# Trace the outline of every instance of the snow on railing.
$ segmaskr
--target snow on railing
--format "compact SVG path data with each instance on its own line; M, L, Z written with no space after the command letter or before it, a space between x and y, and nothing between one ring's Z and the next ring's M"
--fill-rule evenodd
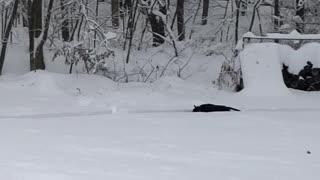
M304 40L320 41L320 34L300 34L298 31L294 30L292 32L288 34L274 33L267 33L266 36L258 36L252 33L253 32L248 32L244 34L241 40L237 43L236 48L238 50L242 50L244 47L244 42L249 41L252 39L259 40L291 40L295 41Z
M271 39L288 40L320 40L320 34L300 34L298 31L294 30L292 32L288 34L274 33L267 33L266 36L257 36L252 33L253 32L248 32L243 35L243 39Z

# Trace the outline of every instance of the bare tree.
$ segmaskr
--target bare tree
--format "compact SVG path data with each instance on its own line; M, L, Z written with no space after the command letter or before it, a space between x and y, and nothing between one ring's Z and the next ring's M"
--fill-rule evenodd
M203 5L202 20L202 25L206 25L207 23L209 8L209 0L203 0ZM200 1L202 0L198 0Z
M14 3L10 19L8 25L5 27L4 28L5 32L4 37L2 43L2 47L0 57L0 74L1 76L3 66L5 59L6 50L9 37L10 33L14 23L14 19L15 19L17 13L18 5L19 0L15 0Z
M236 15L235 30L235 44L237 44L239 39L239 26L240 16L240 12L241 0L235 0L236 6Z
M180 41L186 40L185 39L185 32L184 15L184 0L177 0L176 15L177 13L177 20L178 36L179 34L178 39Z
M113 28L117 29L118 27L119 29L119 1L117 0L113 0L111 1L112 15L112 22Z
M245 16L247 11L248 7L249 0L241 0L240 4L241 2L241 16Z
M62 17L61 15L62 22L61 29L62 37L64 41L69 41L71 40L70 35L69 26L68 9L67 9L65 0L60 0L61 9Z
M4 33L5 29L4 31L5 23L4 25L5 19L5 3L3 2L2 1L0 5L1 7L0 6L1 12L1 41L3 38Z
M275 0L274 3L274 30L277 31L279 27L279 23L280 23L279 21L280 17L280 13L279 0Z
M249 28L250 33L252 31L256 15L256 11L258 13L257 11L259 7L259 5L261 1L262 0L257 0L254 5L253 9L252 16Z
M53 7L53 4L54 0L50 0L48 5L47 14L43 31L42 32L42 27L41 25L41 29L35 29L39 26L37 17L42 16L41 14L36 14L41 12L39 11L29 11L30 20L29 25L29 36L30 42L29 46L30 58L30 70L43 69L45 69L44 57L43 52L43 47L48 37L49 26L51 18L51 11ZM41 7L42 9L42 0L34 0L32 3L31 9L33 9L36 7ZM36 40L38 36L39 38L41 34L42 36L38 45L36 46L35 40ZM31 0L29 0L30 5L31 4ZM39 4L34 4L34 3L38 3ZM39 33L40 32L39 36L37 33Z
M300 22L298 22L296 23L296 27L297 31L301 33L304 32L304 25L303 20L304 22L305 11L304 4L306 0L296 0L296 15L300 17L301 18Z
M31 7L29 15L31 16L31 20L30 24L32 24L32 30L31 28L34 37L36 38L40 37L42 30L42 0L34 0L29 0L31 4L31 1L32 1L32 5L28 7L30 8Z
M159 17L160 16L156 14L159 13L157 14L161 13L164 16L166 16L167 12L167 5L165 4L160 4L159 2L155 1L151 8L151 12L148 15L149 20L151 25L153 36L153 46L159 46L159 45L164 43L166 41L162 38L165 37L165 23L163 18ZM154 11L155 7L157 5L160 12L158 12Z
M129 62L131 51L132 46L134 31L135 33L135 26L134 26L137 14L137 12L138 6L139 6L137 1L135 2L129 6L133 8L130 11L130 16L128 22L127 33L127 37L126 35L127 39L129 36L129 40L128 51L126 59L126 63L130 63ZM128 1L132 2L130 0ZM123 44L126 45L126 44L127 43Z

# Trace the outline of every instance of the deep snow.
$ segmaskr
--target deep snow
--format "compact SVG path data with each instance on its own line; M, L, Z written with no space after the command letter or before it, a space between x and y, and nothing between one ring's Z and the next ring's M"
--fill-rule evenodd
M279 53L281 45L273 43L265 43L261 44L253 44L248 46L241 52L239 56L241 64L242 72L243 77L244 89L241 93L249 95L268 96L283 96L290 95L290 91L284 84L281 71L282 67L281 59Z
M67 75L38 71L19 76L7 75L0 77L0 99L0 140L1 144L0 157L0 179L19 180L83 180L92 179L96 180L111 179L127 180L132 179L191 179L264 180L277 179L298 180L302 179L315 180L319 178L320 158L320 147L318 141L320 122L315 118L319 116L319 102L314 101L320 94L292 91L292 96L276 96L272 97L254 96L219 91L210 84L202 84L171 77L165 77L153 83L133 83L121 84L99 76L77 75ZM243 112L219 113L191 113L192 105L206 102L230 105L240 108Z
M182 112L191 111L194 104L209 103L222 104L229 105L242 110L247 111L273 110L278 109L286 110L295 109L320 109L314 99L320 97L320 93L314 92L310 93L290 90L287 90L290 95L282 96L278 95L275 91L267 96L268 91L250 94L244 92L254 92L248 88L247 91L235 93L220 91L211 84L182 80L176 77L164 77L153 83L117 83L101 76L76 74L68 75L47 72L45 71L29 72L24 75L5 75L0 77L0 84L1 90L0 97L3 101L0 101L0 117L7 117L44 114L77 113L123 113L138 112L177 111ZM260 86L256 85L253 88Z
M320 67L320 55L319 51L320 45L319 43L311 43L305 44L299 49L295 50L289 46L275 43L255 43L247 45L240 53L239 58L241 63L242 75L243 75L244 89L241 93L246 94L250 96L256 95L257 96L287 96L292 95L289 89L285 85L283 81L282 72L281 72L283 64L289 67L288 71L294 74L299 74L300 71L306 66L308 61L312 63L314 67Z
M318 112L291 112L289 116L287 112L254 112L232 113L145 113L89 116L83 115L72 117L36 117L1 119L1 132L0 175L1 179L23 180L86 180L90 179L99 180L112 179L117 180L146 179L195 179L254 180L258 179L263 180L277 179L286 180L298 180L302 179L315 180L320 177L320 154L320 147L318 142L320 122L313 117L320 115Z
M160 79L161 68L167 65L174 52L166 47L148 48L148 51L133 52L129 64L124 64L125 52L117 52L116 59L110 59L107 63L111 72L118 74L117 81L123 75L136 73L144 70L144 74L148 74L152 68L160 66L160 70L155 73L147 80L140 74L128 77L129 81L141 81L124 84L115 82L103 77L83 75L84 70L81 64L74 68L74 75L65 75L69 70L62 57L52 61L52 53L45 47L47 71L29 72L28 47L26 33L16 33L24 30L19 28L13 31L16 36L8 49L3 74L0 78L0 180L131 180L135 179L144 180L162 179L167 180L209 179L230 180L302 180L318 180L320 176L320 146L318 142L320 123L316 118L320 115L319 93L288 90L284 86L281 76L281 62L290 64L289 71L295 74L309 60L319 67L319 44L309 44L296 52L287 46L267 45L252 45L241 54L245 88L241 93L232 93L217 90L213 82L217 79L221 64L225 61L223 56L204 56L196 53L211 54L227 53L224 49L230 49L229 44L215 44L214 38L219 39L219 32L225 19L209 22L207 26L196 26L189 20L187 24L187 35L192 24L193 40L176 44L179 50L184 49L179 58L172 61ZM241 112L222 113L192 113L193 104L212 103L228 105L241 109ZM261 9L262 20L263 31L268 32L270 22L270 7ZM241 17L240 35L247 31L251 18ZM188 62L189 64L181 73L181 79L176 77L178 70ZM225 9L213 8L214 13L219 18ZM287 38L295 38L299 35L295 33L288 34ZM193 16L195 5L186 13ZM138 30L142 30L145 24L138 24ZM232 39L232 33L221 33ZM120 46L118 40L109 46ZM318 34L303 37L319 38ZM102 13L110 13L103 6ZM107 38L113 38L115 34L109 33ZM258 30L258 20L253 26ZM278 34L268 35L276 37L283 36ZM235 32L231 25L229 32Z
M298 69L303 63L292 63L298 59L288 47L270 43L249 45L240 55L245 88L241 93L233 93L218 90L212 82L218 77L219 68L223 60L221 56L207 57L192 55L193 59L183 73L184 79L175 77L174 73L179 63L172 65L165 76L154 78L153 83L145 82L118 83L102 76L78 74L69 75L43 71L15 74L10 73L20 60L16 58L6 64L5 75L0 76L0 179L17 180L103 180L107 179L122 180L179 179L268 180L272 179L291 180L317 180L320 176L320 146L318 142L320 123L317 118L320 114L319 92L304 92L287 89L283 83L281 75L281 62L296 64L290 70ZM193 104L198 105L203 103L223 104L237 108L242 112L220 113L192 113ZM311 44L299 53L299 57L306 57L301 52L309 53L317 67L317 51L310 51L309 47L318 47L318 44ZM49 71L54 71L61 63L50 62ZM167 63L167 61L160 62L163 54L153 63ZM184 60L188 59L189 55L185 55ZM134 69L133 63L130 68Z

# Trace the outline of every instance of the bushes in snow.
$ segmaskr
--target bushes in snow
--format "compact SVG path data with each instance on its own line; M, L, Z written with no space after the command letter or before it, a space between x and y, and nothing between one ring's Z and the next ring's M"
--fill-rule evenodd
M96 49L85 47L81 44L75 45L70 44L72 43L64 43L64 44L61 48L57 49L54 55L53 59L57 58L59 56L63 56L65 59L65 63L69 65L70 65L69 73L71 74L73 70L73 67L77 65L80 62L84 63L85 69L85 71L89 74L97 74L101 73L104 74L108 72L107 61L109 58L113 58L115 55L114 56L114 51L107 49L106 49L102 52L97 52L97 49Z
M217 85L218 85L220 89L230 89L233 91L237 92L241 90L243 88L241 70L240 68L236 69L229 64L231 63L225 62L224 62L221 67L220 73L217 81Z

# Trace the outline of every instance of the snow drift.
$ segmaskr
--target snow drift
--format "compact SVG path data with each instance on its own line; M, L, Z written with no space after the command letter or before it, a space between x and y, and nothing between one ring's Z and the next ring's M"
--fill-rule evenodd
M282 46L274 43L267 43L265 44L253 44L248 46L241 52L239 57L241 62L242 71L243 77L244 89L241 93L253 96L255 95L274 96L281 96L290 94L289 90L285 85L282 77L281 70L282 66L279 54L279 49Z
M306 44L299 49L295 50L288 46L275 43L259 43L248 45L239 55L243 75L244 89L241 93L248 95L280 96L287 95L291 94L287 87L285 86L281 72L282 68L282 63L289 67L288 71L294 74L298 74L299 72L307 63L309 61L316 67L320 67L320 53L319 51L320 47L320 43L312 43Z

